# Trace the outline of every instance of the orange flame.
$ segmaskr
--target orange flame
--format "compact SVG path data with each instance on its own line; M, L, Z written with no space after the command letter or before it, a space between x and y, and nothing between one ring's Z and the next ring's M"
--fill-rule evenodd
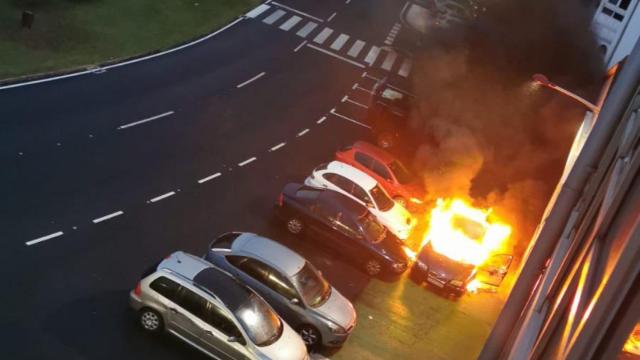
M500 249L505 243L511 233L511 227L490 218L491 209L481 209L475 208L463 200L458 198L452 199L438 199L435 207L431 210L429 227L423 240L423 245L430 241L434 250L456 261L477 266L483 264L492 253Z

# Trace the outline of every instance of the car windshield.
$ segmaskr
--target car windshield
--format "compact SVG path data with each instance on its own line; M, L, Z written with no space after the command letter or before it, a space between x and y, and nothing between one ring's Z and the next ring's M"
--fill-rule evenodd
M280 338L283 330L283 324L278 316L269 306L266 302L254 294L251 294L244 303L241 304L235 312L236 317L245 331L254 343L258 346L267 346L272 344Z
M386 211L392 208L394 204L394 202L380 186L376 184L376 186L370 190L371 195L378 209L382 211Z
M414 181L414 176L405 168L403 164L396 160L394 160L388 164L389 167L394 174L397 180L401 184L406 184L410 183Z
M484 238L486 231L486 227L482 224L478 222L463 216L458 215L454 215L452 219L452 223L453 227L463 232L467 237L476 241L480 241Z
M386 229L380 224L376 220L370 213L363 218L362 222L362 226L368 240L375 244L381 242L386 236Z
M292 278L294 285L307 305L314 308L322 305L329 297L331 293L331 287L327 281L315 271L315 270L307 261L299 272L295 274Z

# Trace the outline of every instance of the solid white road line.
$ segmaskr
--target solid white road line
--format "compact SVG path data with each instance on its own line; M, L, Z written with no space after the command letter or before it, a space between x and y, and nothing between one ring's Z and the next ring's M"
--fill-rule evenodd
M285 146L286 144L285 142L281 142L281 143L272 147L271 147L269 151L272 152L277 150Z
M107 220L121 215L125 213L122 211L119 211L112 213L99 218L93 219L92 222L95 223L99 223L106 220Z
M323 20L319 18L306 13L296 9L283 5L274 1L270 2L275 5L293 12L307 17L315 20L319 22L323 22Z
M221 174L220 172L214 174L199 180L198 181L199 184L201 184L208 181L216 178L222 175Z
M324 28L313 40L315 42L319 44L322 44L333 32L333 30L332 29L327 27L328 28Z
M412 65L412 63L410 59L404 59L404 60L398 72L398 74L404 77L406 77L409 75Z
M296 15L294 15L290 18L279 27L281 30L288 31L299 22L302 18Z
M375 46L372 46L364 61L370 65L370 66L374 63L378 56L381 49Z
M264 19L263 18L263 22L270 25L272 24L286 14L286 12L282 10L278 9L279 10L276 10L270 15Z
M237 85L237 86L235 87L240 88L258 79L266 74L266 72L263 72L259 74L246 81L242 83Z
M241 167L242 167L258 159L256 158L258 157L254 157L250 158L244 161L239 163L238 166Z
M161 52L119 63L102 67L103 70L107 70L124 66L151 59L181 50L207 40L226 30L246 18L240 16L239 18L220 29L212 33L186 44ZM47 78L2 86L0 86L0 90L37 84L47 82L68 78L94 73L95 69L86 70L59 76L55 76Z
M25 242L26 247L27 246L30 246L53 238L61 236L64 234L62 231L58 231L58 232L47 235L36 239Z
M350 118L344 115L335 112L335 108L330 111L330 113L333 115L339 117L343 119L361 126L366 128L371 129L371 127L356 120Z
M364 65L352 60L348 59L336 54L313 45L314 44L306 44L306 46L334 57L344 61L361 68L365 68L365 66Z
M117 127L117 130L121 130L138 125L151 121L164 117L174 114L174 111L169 111L162 114L161 114L148 118L134 122L123 125Z
M312 31L317 27L317 24L313 22L309 21L306 25L299 30L296 34L297 35L304 38Z
M326 116L324 116L315 122L318 124L322 124L326 119Z
M310 131L308 128L303 130L297 134L297 137L300 137L304 135Z
M336 39L331 45L330 48L335 50L338 51L341 49L349 38L349 36L345 34L340 34Z
M294 51L295 52L299 51L307 42L305 39L304 41L295 48Z
M161 200L172 196L176 194L174 193L176 192L172 191L170 192L169 192L151 199L150 198L149 202L154 203Z
M346 101L355 105L361 107L365 109L366 109L370 108L368 106L355 101L347 97L346 100Z
M360 40L356 40L348 52L348 55L355 58L356 57L357 57L362 49L365 45L366 44L365 42Z
M330 22L337 14L337 12L334 12L327 20L327 22Z
M265 4L261 4L244 15L250 18L255 18L270 8L270 6Z
M382 65L381 64L381 68L385 70L390 71L397 57L397 53L396 53L393 51L389 51Z

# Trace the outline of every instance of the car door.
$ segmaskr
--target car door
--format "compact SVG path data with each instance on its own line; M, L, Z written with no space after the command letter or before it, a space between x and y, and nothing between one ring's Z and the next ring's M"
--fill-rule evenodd
M352 258L358 259L362 257L363 253L363 249L360 243L362 236L359 231L359 227L350 217L346 216L342 213L338 213L338 216L333 220L335 228L339 235L340 236L339 241L335 241L335 248L342 254Z
M485 264L480 267L476 276L477 280L482 283L494 287L499 287L504 279L513 260L513 256L508 254L498 254L490 257Z
M204 347L212 353L223 353L222 359L227 360L247 360L252 358L250 350L247 347L247 340L242 333L236 324L231 318L227 311L213 302L209 301L206 310L204 320L204 327L201 336L201 340Z

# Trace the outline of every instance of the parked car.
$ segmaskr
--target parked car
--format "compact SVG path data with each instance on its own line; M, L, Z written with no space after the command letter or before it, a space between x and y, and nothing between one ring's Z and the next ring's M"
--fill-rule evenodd
M387 228L398 238L404 240L408 238L417 221L403 206L395 202L377 182L374 178L359 170L347 164L337 161L321 165L313 170L312 174L305 180L305 185L312 187L334 190L347 196L364 206Z
M462 296L467 290L467 286L472 280L476 279L483 284L494 287L498 287L504 278L512 261L513 256L506 254L498 254L491 257L484 266L476 266L454 260L443 254L439 253L433 249L431 242L428 242L419 253L413 266L411 272L411 278L419 283L425 282L447 293L457 297Z
M143 329L152 332L167 331L206 354L217 359L233 360L242 359L308 359L308 353L302 340L296 332L278 316L268 303L248 287L206 261L183 252L175 252L148 271L130 293L130 306L138 312L139 322Z
M414 175L396 158L384 150L366 142L359 141L350 146L346 147L336 153L336 160L350 165L364 172L376 180L396 202L410 210L416 211L420 211L424 210L422 205L425 194L424 186L422 180Z
M287 229L292 234L299 235L303 233L313 236L325 246L336 251L362 266L367 273L372 276L378 275L382 271L397 274L403 273L407 268L409 262L401 241L385 229L365 207L351 199L335 191L318 189L294 183L286 185L277 202L276 210L279 217L285 221Z
M382 78L375 83L372 92L368 106L367 115L376 144L381 147L387 149L395 146L406 127L412 104L411 96L403 92L388 82L387 78Z
M205 259L233 274L265 298L273 307L300 335L307 346L313 348L321 344L334 347L341 346L348 338L356 323L356 312L351 303L325 280L321 273L308 261L293 251L273 241L252 233L233 232L222 235L211 243Z

